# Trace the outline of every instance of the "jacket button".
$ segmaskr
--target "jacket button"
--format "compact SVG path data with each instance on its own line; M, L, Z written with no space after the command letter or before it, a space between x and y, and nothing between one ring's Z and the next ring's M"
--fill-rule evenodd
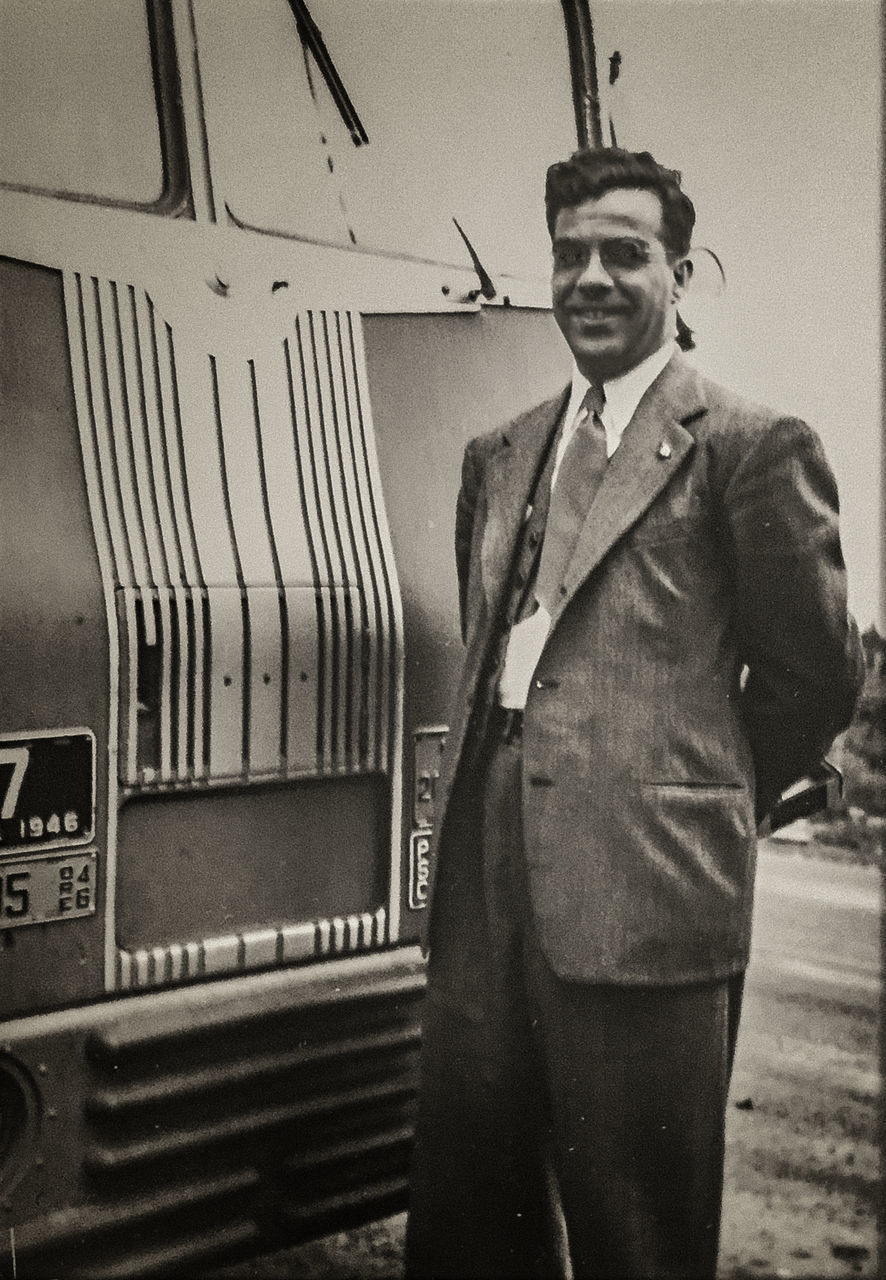
M531 775L528 780L530 784L534 786L545 787L554 786L554 780L543 775Z
M534 682L537 690L555 689L559 687L559 680L551 678L537 678Z

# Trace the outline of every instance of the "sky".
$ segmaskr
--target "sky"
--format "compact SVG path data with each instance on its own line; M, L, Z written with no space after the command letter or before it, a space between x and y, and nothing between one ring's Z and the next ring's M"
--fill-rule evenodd
M619 145L648 148L661 162L680 169L698 214L694 244L715 250L726 272L725 290L710 258L701 257L695 297L685 309L698 337L697 362L714 376L756 399L805 418L819 431L840 485L844 550L849 570L850 603L862 627L875 621L883 632L881 297L879 6L866 0L729 0L592 0L591 9L605 99L604 124L610 113ZM620 77L609 90L609 56L617 49L621 55Z

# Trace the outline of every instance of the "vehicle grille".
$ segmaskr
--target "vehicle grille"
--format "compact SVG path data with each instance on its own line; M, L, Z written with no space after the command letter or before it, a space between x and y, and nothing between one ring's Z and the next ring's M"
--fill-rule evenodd
M17 1250L19 1275L119 1277L195 1274L197 1264L271 1248L404 1209L417 1085L420 1004L425 980L422 970L405 966L383 977L308 990L298 1005L228 1011L183 1009L161 1020L111 1023L95 1028L84 1044L90 1084L84 1106L86 1142L82 1159L86 1203L18 1229Z
M395 748L398 669L402 647L399 594L378 478L360 318L347 311L297 310L272 344L246 329L219 357L211 294L199 324L165 316L163 303L141 285L71 271L64 278L77 410L91 510L108 588L116 592L121 661L119 769L121 784L138 791L168 787L198 789L222 778L248 783L298 775L389 770Z

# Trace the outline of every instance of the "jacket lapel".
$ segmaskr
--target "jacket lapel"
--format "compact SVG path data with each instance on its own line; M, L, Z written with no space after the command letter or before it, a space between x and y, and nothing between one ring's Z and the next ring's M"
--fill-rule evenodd
M487 510L481 553L481 569L484 589L490 610L490 616L494 616L500 594L506 583L518 535L527 515L527 509L533 497L534 484L546 449L565 409L569 392L568 388L513 423L503 434L500 447L489 461L486 478Z
M564 580L565 593L552 614L553 626L577 590L616 542L643 514L652 502L671 480L694 445L694 436L683 425L705 412L706 403L697 372L680 356L676 354L645 393L622 437L584 524Z

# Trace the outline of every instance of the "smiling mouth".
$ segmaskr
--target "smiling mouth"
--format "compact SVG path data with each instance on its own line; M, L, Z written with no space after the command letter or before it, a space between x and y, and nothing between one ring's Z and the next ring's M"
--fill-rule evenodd
M604 323L617 319L621 313L612 310L590 309L584 309L573 313L574 319L580 323L589 323L593 324Z

